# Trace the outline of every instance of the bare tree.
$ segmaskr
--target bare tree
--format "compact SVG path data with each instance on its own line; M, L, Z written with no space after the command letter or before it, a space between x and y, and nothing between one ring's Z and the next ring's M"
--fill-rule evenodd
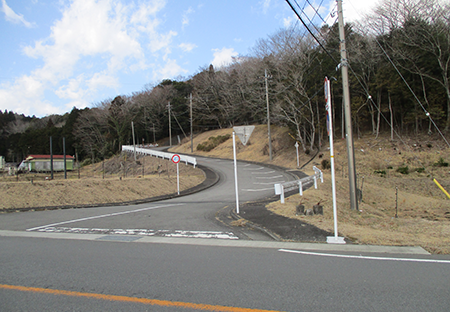
M370 28L379 36L388 36L389 40L384 41L388 46L397 65L404 70L421 77L422 82L424 78L435 82L442 87L446 95L446 128L448 132L450 125L450 21L449 15L450 4L437 0L384 0L375 10L373 15L368 19ZM427 93L422 88L426 85L421 83L422 92Z

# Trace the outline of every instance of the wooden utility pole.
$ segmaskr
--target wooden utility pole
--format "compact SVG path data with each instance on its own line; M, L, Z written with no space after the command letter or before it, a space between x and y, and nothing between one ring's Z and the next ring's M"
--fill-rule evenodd
M345 118L346 137L348 160L349 180L350 198L351 210L358 210L356 179L355 161L352 129L349 85L348 78L348 63L344 27L343 11L342 4L342 0L337 0L338 10L339 35L340 39L341 63L340 63L342 75L344 105Z
M171 127L171 111L170 100L168 103L168 108L169 124L169 144L170 148L172 146L172 142Z
M191 153L193 153L193 114L192 97L192 93L190 93L190 131L191 149Z
M134 125L133 120L131 123L132 131L132 135L134 150L134 158L135 162L137 160L136 157L136 147L135 140Z
M266 93L267 111L267 116L268 132L269 150L270 161L272 161L272 147L271 138L270 119L270 110L269 106L268 89L268 80L269 78L267 74L267 70L265 70L265 83Z

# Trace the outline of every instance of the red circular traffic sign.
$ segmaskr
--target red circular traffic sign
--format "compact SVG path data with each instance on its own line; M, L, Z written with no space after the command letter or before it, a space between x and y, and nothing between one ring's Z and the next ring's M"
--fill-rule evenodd
M176 154L172 156L172 162L176 164L180 162L181 159L179 155L177 154Z

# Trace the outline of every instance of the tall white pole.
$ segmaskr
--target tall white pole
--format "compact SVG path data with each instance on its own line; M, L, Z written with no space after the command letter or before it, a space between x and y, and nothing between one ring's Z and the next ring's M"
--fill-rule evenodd
M236 144L235 133L233 130L233 148L234 162L234 166L235 184L236 204L236 213L239 214L239 203L238 184L237 169L236 150Z
M326 101L327 123L327 129L329 137L330 147L330 158L332 185L332 197L333 205L334 227L334 237L327 237L327 243L338 243L345 244L344 239L338 237L337 211L336 194L335 171L334 158L333 135L332 112L331 105L331 101L330 82L327 77L325 79L325 95Z
M179 171L179 162L177 162L176 166L177 164L177 194L180 195L180 186Z

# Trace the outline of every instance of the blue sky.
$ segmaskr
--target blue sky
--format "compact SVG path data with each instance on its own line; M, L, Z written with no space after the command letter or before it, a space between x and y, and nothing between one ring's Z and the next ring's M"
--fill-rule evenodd
M52 114L63 114L70 111L74 106L78 108L91 107L100 101L113 98L118 95L127 95L142 90L146 84L152 85L164 79L176 79L180 77L190 77L211 64L216 67L227 64L233 56L247 55L259 39L263 39L281 29L294 24L297 20L287 3L281 0L77 0L0 0L0 110L41 117ZM347 22L360 18L362 12L372 6L375 0L344 0L344 17ZM309 0L319 11L322 17L331 23L334 19L330 15L337 3L333 0ZM305 13L312 14L312 8L307 6ZM297 0L302 7L306 0Z

